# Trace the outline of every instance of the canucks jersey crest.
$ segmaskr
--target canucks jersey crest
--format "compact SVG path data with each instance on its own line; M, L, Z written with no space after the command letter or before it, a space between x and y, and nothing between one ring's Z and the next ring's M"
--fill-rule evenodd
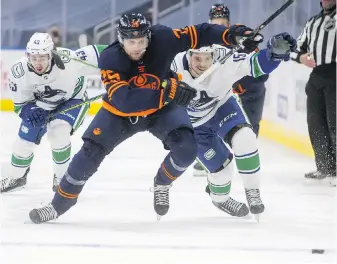
M34 92L34 96L38 102L39 101L49 104L54 105L58 105L62 103L67 100L63 97L66 95L66 92L62 90L58 89L52 89L50 86L46 85L40 85L35 87L36 89L36 91Z
M192 123L194 123L200 120L206 116L218 105L219 101L218 97L211 97L205 92L207 91L198 91L196 96L190 103L187 108L188 113L190 117Z
M213 109L214 107L220 101L216 98L218 97L210 97L205 91L202 91L198 92L196 97L191 101L188 107L188 111L195 112L204 111L209 109Z

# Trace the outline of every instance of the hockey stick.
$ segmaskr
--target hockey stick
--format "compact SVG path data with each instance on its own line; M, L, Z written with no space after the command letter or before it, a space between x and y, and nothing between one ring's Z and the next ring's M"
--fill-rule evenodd
M96 69L100 69L99 68L98 66L87 62L78 58L75 58L66 54L65 53L54 50L52 52L57 55L61 57L65 57L71 60L73 60L80 63L84 64L90 67L92 67Z
M86 104L88 104L99 99L105 95L105 93L98 95L88 99L78 104L72 106L59 112L52 113L52 116L55 116L53 115L64 113L71 110L82 106ZM69 59L86 65L87 66L92 67L96 69L98 69L100 68L96 65L92 64L80 59L72 57L62 52L55 51L51 51L55 54L61 57L63 56Z
M205 80L208 76L219 68L236 52L242 47L242 42L247 38L242 38L241 43L233 47L225 56L221 58L208 69L201 75L197 78L196 78L194 82L195 84L199 84ZM253 31L253 35L249 38L254 38L257 33L258 33L266 26L278 16L292 4L296 0L289 0L284 4L270 16L261 24Z
M62 114L73 109L80 107L86 104L88 104L99 99L105 95L107 93L103 93L103 94L98 95L88 99L78 104L72 106L68 108L64 109L61 111L52 112L49 117L50 118L51 118L56 115L58 114Z

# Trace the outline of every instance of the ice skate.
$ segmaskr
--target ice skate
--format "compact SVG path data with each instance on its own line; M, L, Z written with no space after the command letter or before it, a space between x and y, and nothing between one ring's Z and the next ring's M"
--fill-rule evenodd
M60 184L61 179L57 178L55 174L54 173L53 180L53 186L52 188L53 192L57 192L59 184Z
M251 214L253 214L257 221L259 222L259 218L262 213L263 213L265 208L260 196L260 192L259 189L245 189L246 196L249 207Z
M32 222L36 224L38 224L53 220L57 218L58 216L57 212L51 204L48 205L41 208L31 210L29 214L29 216Z
M11 191L18 190L22 188L26 185L27 181L27 176L30 170L30 168L27 168L27 169L23 176L19 178L13 179L8 177L0 180L0 192L3 193Z
M230 197L226 201L221 203L212 201L212 202L214 205L214 206L228 214L232 216L239 217L243 217L249 214L249 210L246 204L238 202ZM206 186L206 191L209 195L210 194L210 190L208 186Z
M169 208L169 189L173 186L171 185L159 185L154 182L154 187L151 187L150 191L154 192L154 209L157 214L157 220L159 220L162 218L160 217L164 215L168 212Z
M321 180L326 178L327 176L327 175L319 171L312 171L314 172L310 172L305 174L305 178L308 179Z

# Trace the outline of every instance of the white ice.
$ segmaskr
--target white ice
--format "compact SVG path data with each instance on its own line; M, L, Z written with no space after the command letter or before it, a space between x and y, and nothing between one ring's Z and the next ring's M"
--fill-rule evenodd
M314 168L313 160L309 159L264 139L259 140L262 163L263 184L261 190L266 209L258 225L253 218L237 219L224 214L213 206L205 190L206 178L193 178L191 168L176 182L171 190L171 206L168 214L158 222L153 209L153 194L149 191L158 168L166 153L159 141L148 133L141 133L124 142L107 157L97 172L87 183L76 206L55 221L39 225L32 224L28 216L29 210L50 202L53 196L52 189L52 160L48 142L45 138L37 149L26 188L20 191L1 195L0 264L46 264L63 263L67 264L136 263L154 264L239 263L256 263L260 264L289 263L336 263L336 212L335 189L324 184L316 185L305 185L302 174ZM1 113L1 164L10 161L12 143L19 127L19 118L10 113ZM241 201L245 201L244 191L239 176L233 179L232 196ZM88 118L80 130L73 137L73 154L82 146L80 136L92 118ZM325 249L325 254L312 254L311 249Z

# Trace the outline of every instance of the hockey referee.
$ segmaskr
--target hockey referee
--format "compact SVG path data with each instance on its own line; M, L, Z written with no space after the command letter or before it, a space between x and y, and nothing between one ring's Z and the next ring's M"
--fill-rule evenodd
M314 152L317 171L305 174L305 178L316 179L323 179L330 176L330 183L335 186L336 172L336 0L320 0L320 4L322 8L321 12L308 20L301 34L298 39L298 52L294 58L297 62L305 65L313 69L305 88L307 99L307 120L309 135Z

